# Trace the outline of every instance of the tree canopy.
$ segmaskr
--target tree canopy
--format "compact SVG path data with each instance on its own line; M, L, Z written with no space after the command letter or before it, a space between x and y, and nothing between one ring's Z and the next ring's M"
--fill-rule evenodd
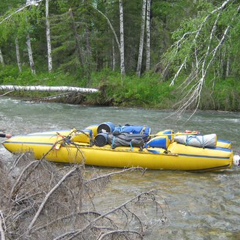
M202 91L207 82L214 86L214 81L224 81L229 78L239 78L239 62L240 48L239 44L240 24L239 10L240 6L238 0L223 0L219 1L213 0L163 0L159 1L147 0L135 0L131 1L123 0L106 1L102 0L67 1L61 0L53 1L49 0L33 1L20 0L16 1L10 0L2 0L0 4L0 64L11 65L18 63L19 68L30 66L33 73L49 71L49 64L52 64L52 71L61 71L74 76L78 79L88 79L87 85L91 85L92 74L107 69L113 72L120 72L124 75L136 74L140 76L154 72L159 74L159 80L168 81L170 85L183 83L183 101L180 106L180 111L194 105L198 107Z

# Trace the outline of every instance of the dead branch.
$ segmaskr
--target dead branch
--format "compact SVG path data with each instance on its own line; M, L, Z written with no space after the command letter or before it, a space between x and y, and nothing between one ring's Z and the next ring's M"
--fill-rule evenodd
M97 239L98 240L104 240L106 236L107 237L110 237L112 240L115 236L119 238L121 236L122 236L127 239L133 239L128 237L132 235L133 238L134 235L140 239L143 239L143 234L142 236L139 232L135 231L129 231L117 230L113 230L115 231L110 231L106 233L101 234Z
M65 239L80 239L106 239L118 237L128 239L142 239L143 236L150 228L163 223L162 219L164 215L163 209L159 211L162 207L155 196L158 191L152 191L140 194L117 207L113 206L111 210L104 213L97 211L97 206L93 203L99 196L97 192L101 194L104 193L104 187L111 181L113 176L143 169L126 169L102 175L91 174L87 174L88 179L83 179L85 169L79 165L75 166L60 167L52 163L45 161L34 161L29 163L24 155L13 163L14 168L19 168L19 164L22 171L16 171L20 176L13 180L12 186L6 194L6 198L9 203L6 208L2 210L4 217L2 221L2 231L0 230L0 234L4 234L6 239L60 239L61 235ZM93 196L97 197L94 200Z
M1 95L0 94L1 98L2 96L6 96L8 94L13 92L14 91L9 91Z
M96 218L84 227L81 229L77 229L73 231L67 232L53 239L56 240L62 239L64 238L71 239L81 236L84 232L90 228L94 228L92 227L100 220L110 215L115 214L120 211L123 211L125 214L124 209L125 209L130 212L132 216L135 216L140 222L140 230L142 230L138 233L141 235L143 235L143 227L142 222L137 215L129 210L128 210L127 205L134 202L135 200L137 203L141 203L142 197L149 197L149 195L151 199L158 204L154 196L154 191L148 191L150 192L142 193L131 199L122 204L116 208L108 212L107 212L100 216Z
M98 185L99 186L100 186L99 183L103 181L105 182L103 183L109 183L111 179L112 176L121 175L128 172L137 171L142 171L145 169L139 168L126 168L128 169L124 169L116 172L112 172L107 174L95 177L85 182L84 186L90 189L92 189L93 185L97 183ZM105 186L106 186L106 184L102 184ZM100 190L102 189L100 188L99 188Z
M46 228L49 226L56 224L61 221L65 220L66 219L71 219L75 217L82 217L86 219L88 215L88 218L90 215L94 216L94 218L101 216L101 214L97 212L89 211L86 212L75 212L71 214L62 216L55 219L50 222L47 222L46 224L34 229L35 232L37 232ZM110 221L113 226L114 224L114 222L109 218L108 217L109 223Z
M71 175L76 171L79 169L76 167L74 168L67 173L51 190L52 191L49 191L45 198L42 202L30 224L28 227L27 232L27 234L28 236L33 226L37 219L44 207L49 198L58 187Z
M13 197L14 196L15 196L25 181L28 177L28 176L35 170L39 163L40 162L36 160L36 161L31 162L24 168L19 177L18 177L11 190L9 200L12 201ZM27 172L28 171L30 172Z
M186 57L183 62L179 68L177 72L174 76L174 77L169 86L173 86L175 83L175 81L179 75L186 63L187 59Z

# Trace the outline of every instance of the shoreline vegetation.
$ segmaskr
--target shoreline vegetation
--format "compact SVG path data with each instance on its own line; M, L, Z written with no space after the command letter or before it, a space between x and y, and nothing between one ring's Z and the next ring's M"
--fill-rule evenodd
M140 78L136 75L128 76L123 79L119 73L114 73L110 71L105 71L97 73L93 73L91 79L91 84L85 79L76 79L74 76L59 72L53 73L45 73L34 75L27 71L20 74L16 69L8 67L0 70L0 85L31 86L63 86L100 89L97 93L89 94L74 92L52 92L48 91L44 92L16 91L0 91L0 96L8 96L26 99L36 101L44 101L97 106L137 107L166 110L167 109L178 109L188 99L184 99L185 92L192 87L190 86L186 89L181 88L181 80L173 86L170 86L170 80L162 80L160 74L152 73L144 76ZM207 81L201 94L198 109L199 110L240 111L240 82L233 78L213 82ZM196 109L196 104L191 104L186 110L192 110Z

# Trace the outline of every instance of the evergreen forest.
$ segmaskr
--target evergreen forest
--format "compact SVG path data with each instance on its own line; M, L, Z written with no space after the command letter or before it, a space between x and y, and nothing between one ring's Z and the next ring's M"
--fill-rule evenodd
M176 109L180 112L189 109L240 111L240 61L240 2L235 0L100 0L0 0L0 85L13 85L74 86L101 89L99 94L78 97L77 103L83 102L97 105L118 106L151 107L162 109Z

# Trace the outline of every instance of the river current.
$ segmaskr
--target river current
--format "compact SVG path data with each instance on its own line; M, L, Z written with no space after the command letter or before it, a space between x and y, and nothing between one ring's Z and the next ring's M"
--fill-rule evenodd
M197 173L170 171L146 171L144 175L137 172L125 175L124 178L116 177L111 183L108 190L111 197L102 196L99 200L103 208L108 208L114 202L118 204L122 202L126 202L129 198L152 189L159 189L162 197L168 206L168 224L146 237L148 239L240 239L240 168L234 167L233 169L222 172ZM152 133L162 130L168 129L172 129L176 131L195 130L199 131L203 134L217 133L219 139L226 139L232 141L235 153L240 153L240 113L208 111L197 112L189 121L190 113L186 113L176 120L175 116L166 118L173 112L169 111L151 110L130 108L98 107L50 103L37 103L2 97L0 100L0 130L16 135L35 132L60 130L76 128L81 129L93 124L97 124L108 121L115 123L117 125L131 124L138 125L149 125L152 129ZM7 162L12 161L13 157L1 145L0 150L0 158ZM109 169L97 168L103 174L109 172ZM118 201L113 201L114 197Z

